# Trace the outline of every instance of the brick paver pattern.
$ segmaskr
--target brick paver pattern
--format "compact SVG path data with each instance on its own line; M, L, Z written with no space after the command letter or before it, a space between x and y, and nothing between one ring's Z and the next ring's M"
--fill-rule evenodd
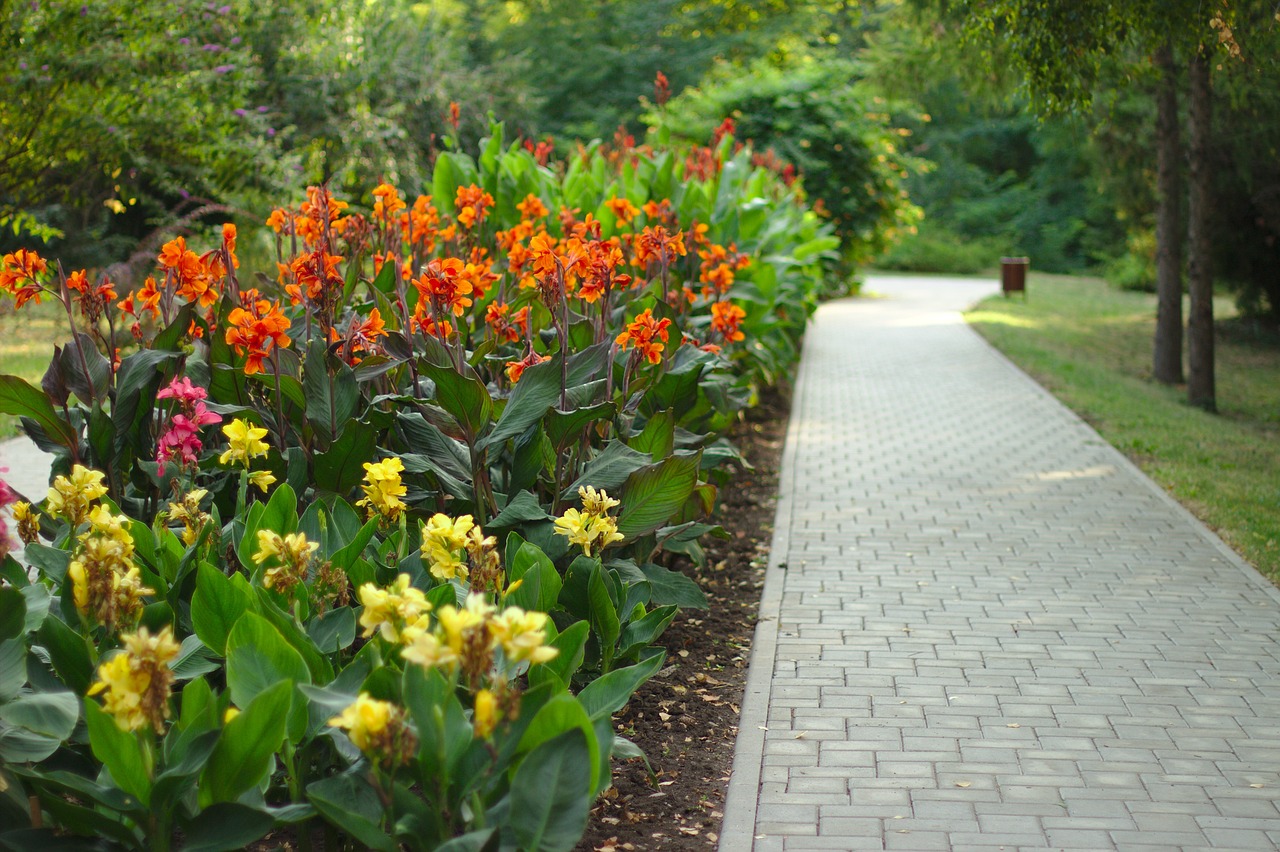
M731 846L735 802L755 800L754 849L1274 849L1280 847L1280 604L1272 591L1084 424L986 345L956 313L978 293L970 287L938 281L880 279L870 284L890 297L833 302L819 310L806 341L778 522L789 526L768 583L782 581L775 656L750 665L772 667L759 787L732 791L721 849Z

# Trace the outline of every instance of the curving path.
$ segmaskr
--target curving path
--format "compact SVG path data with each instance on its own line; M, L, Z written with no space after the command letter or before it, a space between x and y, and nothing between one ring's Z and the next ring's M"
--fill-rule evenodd
M1280 849L1280 595L1084 423L983 342L963 321L958 311L997 288L991 282L885 277L867 281L884 298L838 301L820 308L806 340L784 458L775 532L720 846L721 850Z

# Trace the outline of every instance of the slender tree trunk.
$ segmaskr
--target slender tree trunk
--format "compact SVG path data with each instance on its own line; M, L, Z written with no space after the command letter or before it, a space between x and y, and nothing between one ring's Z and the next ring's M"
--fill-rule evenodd
M1189 275L1190 312L1188 326L1188 353L1189 357L1188 400L1190 404L1211 411L1216 411L1213 310L1213 277L1210 254L1211 184L1209 153L1212 119L1210 70L1208 57L1200 49L1190 62L1189 138L1190 148L1189 239Z
M1182 359L1182 285L1183 237L1181 211L1182 182L1181 178L1182 150L1179 126L1177 94L1177 71L1171 46L1167 41L1156 53L1155 60L1161 74L1157 100L1158 201L1156 235L1156 253L1157 317L1154 341L1153 374L1156 381L1175 385L1183 380Z

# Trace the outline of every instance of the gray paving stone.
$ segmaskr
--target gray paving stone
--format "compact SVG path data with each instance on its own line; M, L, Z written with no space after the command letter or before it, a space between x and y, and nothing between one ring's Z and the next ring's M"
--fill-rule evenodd
M867 285L887 298L832 302L820 309L807 335L783 462L779 505L720 849L1065 849L1276 848L1280 833L1280 649L1280 596L1114 450L965 327L957 311L994 285L941 279L875 278Z

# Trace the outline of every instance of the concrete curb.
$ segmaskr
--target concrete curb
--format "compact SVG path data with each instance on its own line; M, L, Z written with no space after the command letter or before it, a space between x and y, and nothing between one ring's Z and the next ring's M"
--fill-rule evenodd
M733 763L718 848L724 852L740 852L753 848L767 724L776 655L780 612L786 576L786 560L790 541L797 473L795 460L798 444L798 420L793 413L800 410L806 383L805 345L802 352L779 472L779 492L764 584L742 703Z

